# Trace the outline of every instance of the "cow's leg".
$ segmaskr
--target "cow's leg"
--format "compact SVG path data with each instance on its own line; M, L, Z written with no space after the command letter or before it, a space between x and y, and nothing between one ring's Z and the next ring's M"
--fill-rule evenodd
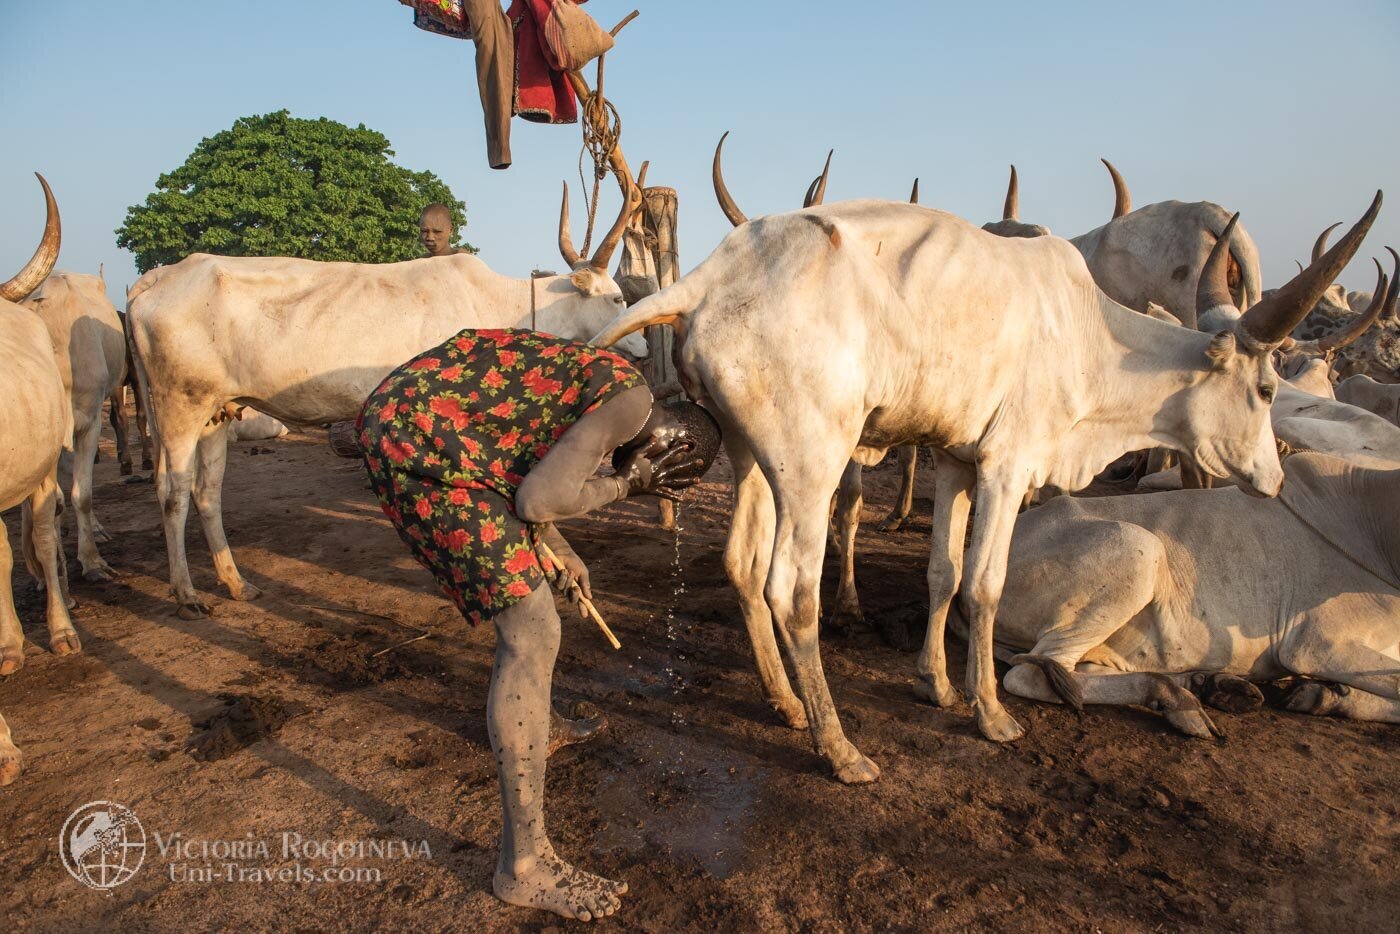
M821 477L818 464L813 471L764 471L773 485L777 516L772 561L763 593L794 666L797 682L817 752L828 760L838 780L848 784L874 781L879 775L879 768L844 737L821 665L818 640L820 604L819 590L827 523L824 507L838 478L834 470L828 479Z
M195 589L189 573L185 539L185 528L188 514L199 439L204 419L190 425L190 417L180 422L160 414L159 456L155 478L156 492L160 503L168 556L171 585L178 605L179 618L190 620L208 617L210 610Z
M154 466L152 446L152 435L148 426L145 405L142 392L138 390L132 394L134 398L135 419L136 427L142 451L142 470L153 470Z
M772 492L764 475L757 467L752 453L739 437L737 429L725 431L724 443L734 472L735 503L731 528L724 555L726 571L738 594L742 613L754 652L765 702L793 729L803 729L809 726L805 710L793 692L779 654L772 617L763 593L771 560L775 518Z
M916 445L907 445L897 448L897 455L901 478L901 486L898 500L890 513L877 527L879 531L897 531L911 513L913 499L918 449Z
M948 612L961 580L966 529L976 475L973 468L939 452L935 452L935 496L927 579L929 591L929 614L925 641L917 663L918 680L915 684L915 694L941 707L951 706L962 700L948 678L945 645L945 631Z
M1393 622L1388 621L1373 632L1349 623L1361 631L1348 632L1345 625L1324 627L1314 622L1306 622L1290 633L1278 649L1279 661L1292 672L1319 680L1300 684L1285 697L1285 707L1296 712L1400 723L1400 660L1393 655L1395 644ZM1341 689L1320 682L1335 682L1346 687ZM1365 619L1360 613L1354 619Z
M24 638L13 600L12 588L13 572L13 554L4 522L0 518L0 676L10 675L19 670L24 664L23 644Z
M20 750L13 744L12 735L3 715L0 715L0 786L8 785L17 779L21 771L22 756Z
M259 589L243 579L232 557L222 522L221 489L227 460L228 440L228 422L222 421L204 430L197 445L198 469L193 488L194 499L208 545L212 554L218 576L235 600L245 601L255 599L262 593Z
M78 556L85 580L92 581L111 580L114 572L98 553L96 542L96 527L92 512L93 466L100 436L100 418L95 418L75 419L71 496L75 512L78 535Z
M1083 704L1123 706L1144 706L1161 713L1175 728L1188 735L1207 739L1220 734L1195 695L1180 683L1188 676L1171 676L1152 673L1108 672L1093 666L1085 666L1091 670L1070 671L1047 659L1041 659L1036 663L1017 663L1005 676L1005 685L1008 691L1019 696L1050 703L1065 703L1068 690L1073 690Z
M109 399L109 421L114 434L120 473L123 476L132 475L133 469L128 440L129 423L125 409L126 385L119 385Z
M862 466L853 459L847 465L838 488L833 526L836 530L837 550L840 566L840 577L831 624L838 628L861 625L864 621L854 579L854 552L862 505Z
M961 609L969 630L967 684L978 726L984 736L998 742L1014 741L1024 736L1024 731L1005 709L998 698L994 659L994 621L1005 581L1011 537L1019 506L1028 487L1024 473L1012 470L984 470L979 473L977 485L977 511L967 556L968 584L961 592Z
M55 477L51 475L31 495L25 505L28 519L28 540L25 545L41 568L46 586L47 608L47 622L50 638L50 647L55 654L65 655L81 651L81 643L71 621L68 610L70 603L66 578L66 562L63 552L58 516L61 507L62 495Z

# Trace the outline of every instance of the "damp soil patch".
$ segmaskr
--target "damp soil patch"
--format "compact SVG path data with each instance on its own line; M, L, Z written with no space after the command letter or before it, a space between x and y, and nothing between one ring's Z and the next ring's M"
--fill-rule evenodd
M273 696L220 695L221 706L208 717L193 724L195 731L186 744L186 750L193 759L206 762L222 760L259 741L275 735L287 721L306 711L303 705L285 701Z

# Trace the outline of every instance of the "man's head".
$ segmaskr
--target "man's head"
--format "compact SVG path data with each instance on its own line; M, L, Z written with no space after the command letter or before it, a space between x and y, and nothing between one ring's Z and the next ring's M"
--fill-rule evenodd
M634 438L614 452L611 463L620 473L639 456L660 467L663 461L673 469L664 471L667 485L682 488L692 485L706 473L717 457L722 439L718 423L710 413L697 404L685 400L654 406L647 420Z
M420 241L429 256L443 256L450 255L455 251L452 242L455 232L450 210L445 204L433 203L424 208L420 216L419 227L419 235Z

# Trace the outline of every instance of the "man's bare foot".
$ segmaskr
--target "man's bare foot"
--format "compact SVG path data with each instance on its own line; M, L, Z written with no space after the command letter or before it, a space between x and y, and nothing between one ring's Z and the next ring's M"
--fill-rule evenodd
M568 709L572 719L566 718L551 708L549 743L547 756L551 756L561 748L583 742L592 738L607 726L607 718L598 708L586 702L576 702Z
M512 874L498 868L494 878L493 887L496 896L509 904L549 911L561 916L586 922L614 914L620 906L620 896L629 891L626 882L610 880L575 868L551 853L536 861L531 869L521 874Z

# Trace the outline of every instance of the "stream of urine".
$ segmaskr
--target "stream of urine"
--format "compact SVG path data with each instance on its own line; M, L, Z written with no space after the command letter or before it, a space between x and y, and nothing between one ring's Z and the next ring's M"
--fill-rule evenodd
M683 523L683 510L680 503L675 503L673 538L673 551L669 574L671 585L671 592L664 615L666 640L671 644L673 653L677 660L684 661L685 655L674 647L678 638L677 613L681 600L686 592L684 572L681 560L681 534L684 530ZM670 664L662 670L671 685L673 695L681 692L686 686L685 677ZM676 725L683 725L684 720L680 713L673 711L672 720Z

